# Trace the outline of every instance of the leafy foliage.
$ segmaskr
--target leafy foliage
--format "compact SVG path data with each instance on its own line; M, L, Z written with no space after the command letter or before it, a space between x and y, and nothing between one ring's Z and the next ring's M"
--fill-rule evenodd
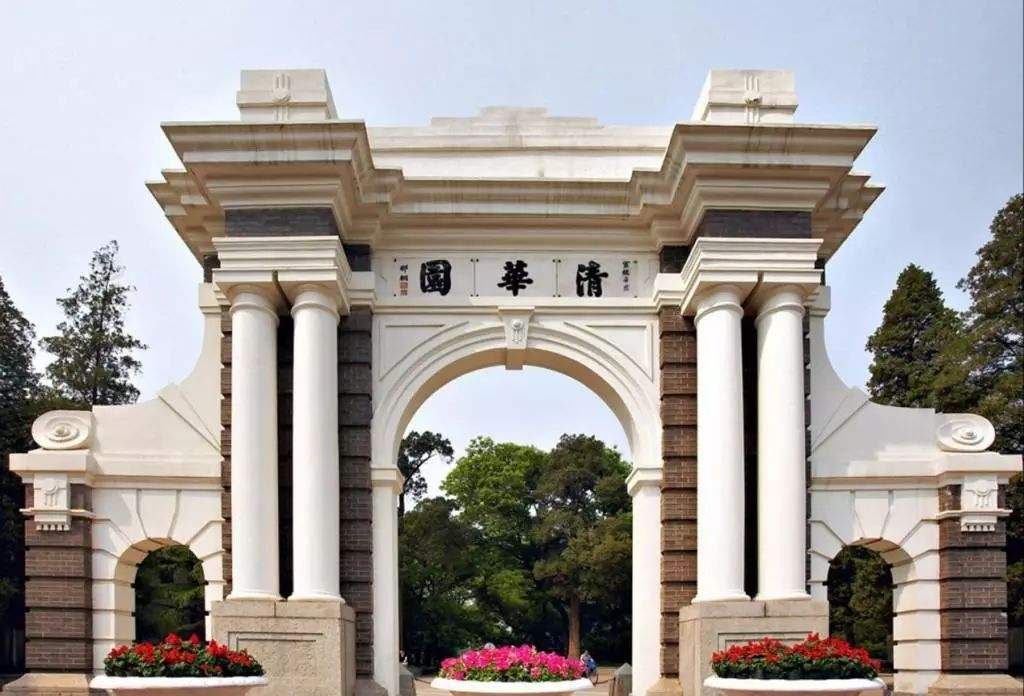
M1000 452L1024 453L1024 194L1017 194L997 213L990 227L991 239L978 250L976 263L956 287L969 293L972 302L964 317L965 328L960 339L948 345L942 357L942 372L935 401L944 411L969 410L988 418L996 428L997 438L993 448ZM963 385L967 388L951 400L943 391L953 385Z
M39 387L38 376L33 368L35 329L14 304L0 278L0 615L5 623L20 623L24 583L23 522L20 510L24 505L24 488L20 479L9 471L9 454L25 451L31 447L30 427L34 413L32 400Z
M568 620L568 655L576 659L581 651L580 605L583 600L620 606L623 599L629 596L631 565L631 537L630 502L624 484L629 468L617 451L606 448L603 443L591 436L564 434L549 456L547 465L539 476L534 494L537 505L535 536L543 555L534 565L534 575L549 594L563 601ZM613 551L614 555L605 557L601 551Z
M441 458L445 463L450 463L455 454L450 441L441 435L430 431L421 432L411 431L402 441L398 458L398 468L405 478L398 502L399 519L405 516L407 495L414 504L423 498L427 491L427 483L421 472L424 465L435 457Z
M160 637L170 634L186 637L196 634L202 637L205 631L204 596L205 583L201 562L186 546L167 546L150 552L138 567L135 581L136 601L136 638L141 641L159 641Z
M533 645L490 647L468 651L456 658L442 660L440 676L447 679L492 682L548 682L580 679L585 671L585 665L578 659L566 658L558 654L539 651Z
M889 566L878 553L863 547L847 547L832 561L827 581L830 610L830 633L862 647L874 658L891 662L890 647L892 643L893 619L892 578Z
M205 644L194 634L187 640L183 640L176 634L168 634L162 641L150 642L139 642L132 646L123 645L113 648L104 660L105 675L113 677L233 677L260 676L264 674L263 666L245 650L235 651L213 640Z
M923 407L932 405L933 389L938 369L938 357L944 345L955 337L960 328L960 320L954 311L945 306L942 295L931 273L911 263L899 275L896 287L885 305L882 323L868 339L867 348L873 355L868 386L873 399L879 403L909 407Z
M789 646L775 639L767 638L741 645L733 645L712 655L712 668L716 675L723 678L752 679L875 679L880 668L879 662L871 659L866 650L851 647L846 641L838 638L822 638L812 633L803 642Z
M564 647L575 629L577 650L582 640L609 659L627 659L631 581L631 506L624 484L629 468L618 453L592 437L567 434L550 454L533 447L476 438L451 470L441 488L448 497L425 499L405 514L400 531L400 559L403 594L403 647L412 660L427 666L470 646L491 642Z
M112 241L93 253L88 274L81 277L79 286L57 302L66 317L57 327L59 334L43 338L40 345L55 358L45 371L53 386L60 395L81 406L107 405L135 402L140 392L131 382L131 377L140 371L141 363L134 356L135 350L143 350L147 347L128 333L125 328L125 314L129 306L128 297L134 287L116 282L123 269L117 262L118 244Z

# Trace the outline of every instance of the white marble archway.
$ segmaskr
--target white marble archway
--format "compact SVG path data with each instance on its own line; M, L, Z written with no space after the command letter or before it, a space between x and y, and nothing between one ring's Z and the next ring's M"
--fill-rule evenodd
M587 314L517 308L496 308L491 312L431 314L409 312L376 314L374 329L374 414L372 428L374 499L374 678L391 693L398 693L398 578L395 494L399 479L395 466L400 440L417 409L441 386L467 373L490 366L505 365L514 370L524 365L548 368L578 380L599 396L619 419L630 445L633 469L628 482L634 505L633 554L633 651L634 689L641 694L659 677L660 635L648 628L660 623L660 520L661 432L657 330L657 316L649 311Z

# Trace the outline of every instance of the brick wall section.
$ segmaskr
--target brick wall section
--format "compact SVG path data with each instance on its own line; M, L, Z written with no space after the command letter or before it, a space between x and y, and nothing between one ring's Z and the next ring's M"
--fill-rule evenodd
M661 605L662 612L661 631L662 640L661 669L666 677L678 676L678 615L681 608L689 604L696 592L697 555L696 482L696 335L692 319L682 317L678 307L666 307L661 310L659 317L661 368L661 411L663 427L663 464L661 510L662 530Z
M222 516L224 520L222 527L223 563L223 571L225 582L225 597L232 591L231 520L231 354L232 350L231 337L231 319L228 307L221 307L221 382L220 386L222 398L221 405L221 452L222 456L221 473L222 494L221 499Z
M331 209L326 207L313 207L311 208L270 208L230 209L225 212L225 233L231 237L290 236L340 236Z
M372 535L372 508L370 427L372 416L372 314L365 308L356 308L340 321L338 339L340 471L340 493L341 593L345 600L356 611L356 649L357 675L370 678L373 672Z
M940 616L942 670L950 672L1005 672L1008 666L1006 604L1006 523L1000 519L994 532L961 532L959 518L947 518L939 522ZM960 509L960 486L949 486L940 490L940 510Z
M83 518L72 518L70 530L63 532L37 530L32 519L25 522L26 616L26 668L30 671L63 672L90 672L92 667L91 563L91 522ZM89 508L89 491L85 486L74 484L71 491L72 507ZM33 493L28 486L25 500L31 500Z
M811 213L803 211L718 210L709 210L704 214L696 232L696 237L722 237L737 238L748 237L771 238L811 238Z

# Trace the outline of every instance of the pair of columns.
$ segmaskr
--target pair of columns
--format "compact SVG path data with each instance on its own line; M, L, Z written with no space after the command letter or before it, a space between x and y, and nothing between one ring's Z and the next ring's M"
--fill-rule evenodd
M242 285L232 289L230 312L232 328L231 416L232 591L229 598L280 600L278 527L277 290L272 286ZM340 317L338 300L328 287L312 284L296 287L291 309L294 325L293 423L293 590L290 600L340 600L339 545L333 542L340 536L338 411L337 327Z
M804 363L802 325L805 291L800 285L763 285L752 302L757 334L758 600L807 599L805 571L806 485ZM728 283L713 286L693 300L697 338L698 563L696 603L750 599L744 590L744 437L741 326L747 289Z

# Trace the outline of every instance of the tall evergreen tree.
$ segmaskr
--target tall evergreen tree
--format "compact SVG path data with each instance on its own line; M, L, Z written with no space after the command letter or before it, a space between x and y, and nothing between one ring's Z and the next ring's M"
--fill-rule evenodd
M991 239L978 250L976 263L956 287L969 293L972 302L964 317L965 327L962 340L949 344L942 357L942 372L937 386L942 389L960 382L967 382L966 398L955 404L959 410L968 410L984 416L995 425L997 436L993 449L1010 453L1024 453L1024 194L1017 194L998 212L990 226ZM938 393L935 400L944 407L944 394Z
M58 394L82 406L119 404L135 402L140 392L131 382L131 377L140 371L141 364L134 354L135 350L144 350L146 346L127 332L124 325L129 293L135 288L117 281L124 268L117 263L118 244L113 240L93 253L88 275L82 276L79 286L63 298L57 300L66 317L57 327L60 334L43 338L41 346L55 357L45 371Z
M0 278L0 623L6 626L18 626L23 620L24 565L23 560L23 521L20 510L24 505L24 488L21 480L9 471L9 454L26 450L31 446L30 428L33 416L32 400L38 387L38 377L33 368L35 329L13 303ZM0 663L0 669L17 667Z
M867 348L873 355L868 386L873 399L879 403L910 407L927 407L932 405L934 385L938 369L938 357L945 344L955 339L960 329L960 322L956 313L945 305L942 295L931 273L911 263L899 275L895 289L885 305L882 323L868 339Z
M534 565L534 575L549 593L563 603L568 629L567 652L570 657L579 657L581 650L583 601L611 605L628 596L631 590L631 529L630 500L624 484L630 468L618 453L593 436L563 435L550 454L548 463L541 472L534 492L537 520L535 535L544 555Z
M936 382L936 403L945 410L978 413L992 422L997 433L993 449L1006 453L1024 453L1024 194L1017 194L996 214L990 226L991 239L978 250L975 264L957 287L970 293L971 305L964 317L965 325L961 340L949 344L941 356L941 371ZM1008 614L1011 625L1024 625L1024 476L1019 475L1011 479L1007 496L1012 513L1007 522ZM951 393L959 398L949 399Z

